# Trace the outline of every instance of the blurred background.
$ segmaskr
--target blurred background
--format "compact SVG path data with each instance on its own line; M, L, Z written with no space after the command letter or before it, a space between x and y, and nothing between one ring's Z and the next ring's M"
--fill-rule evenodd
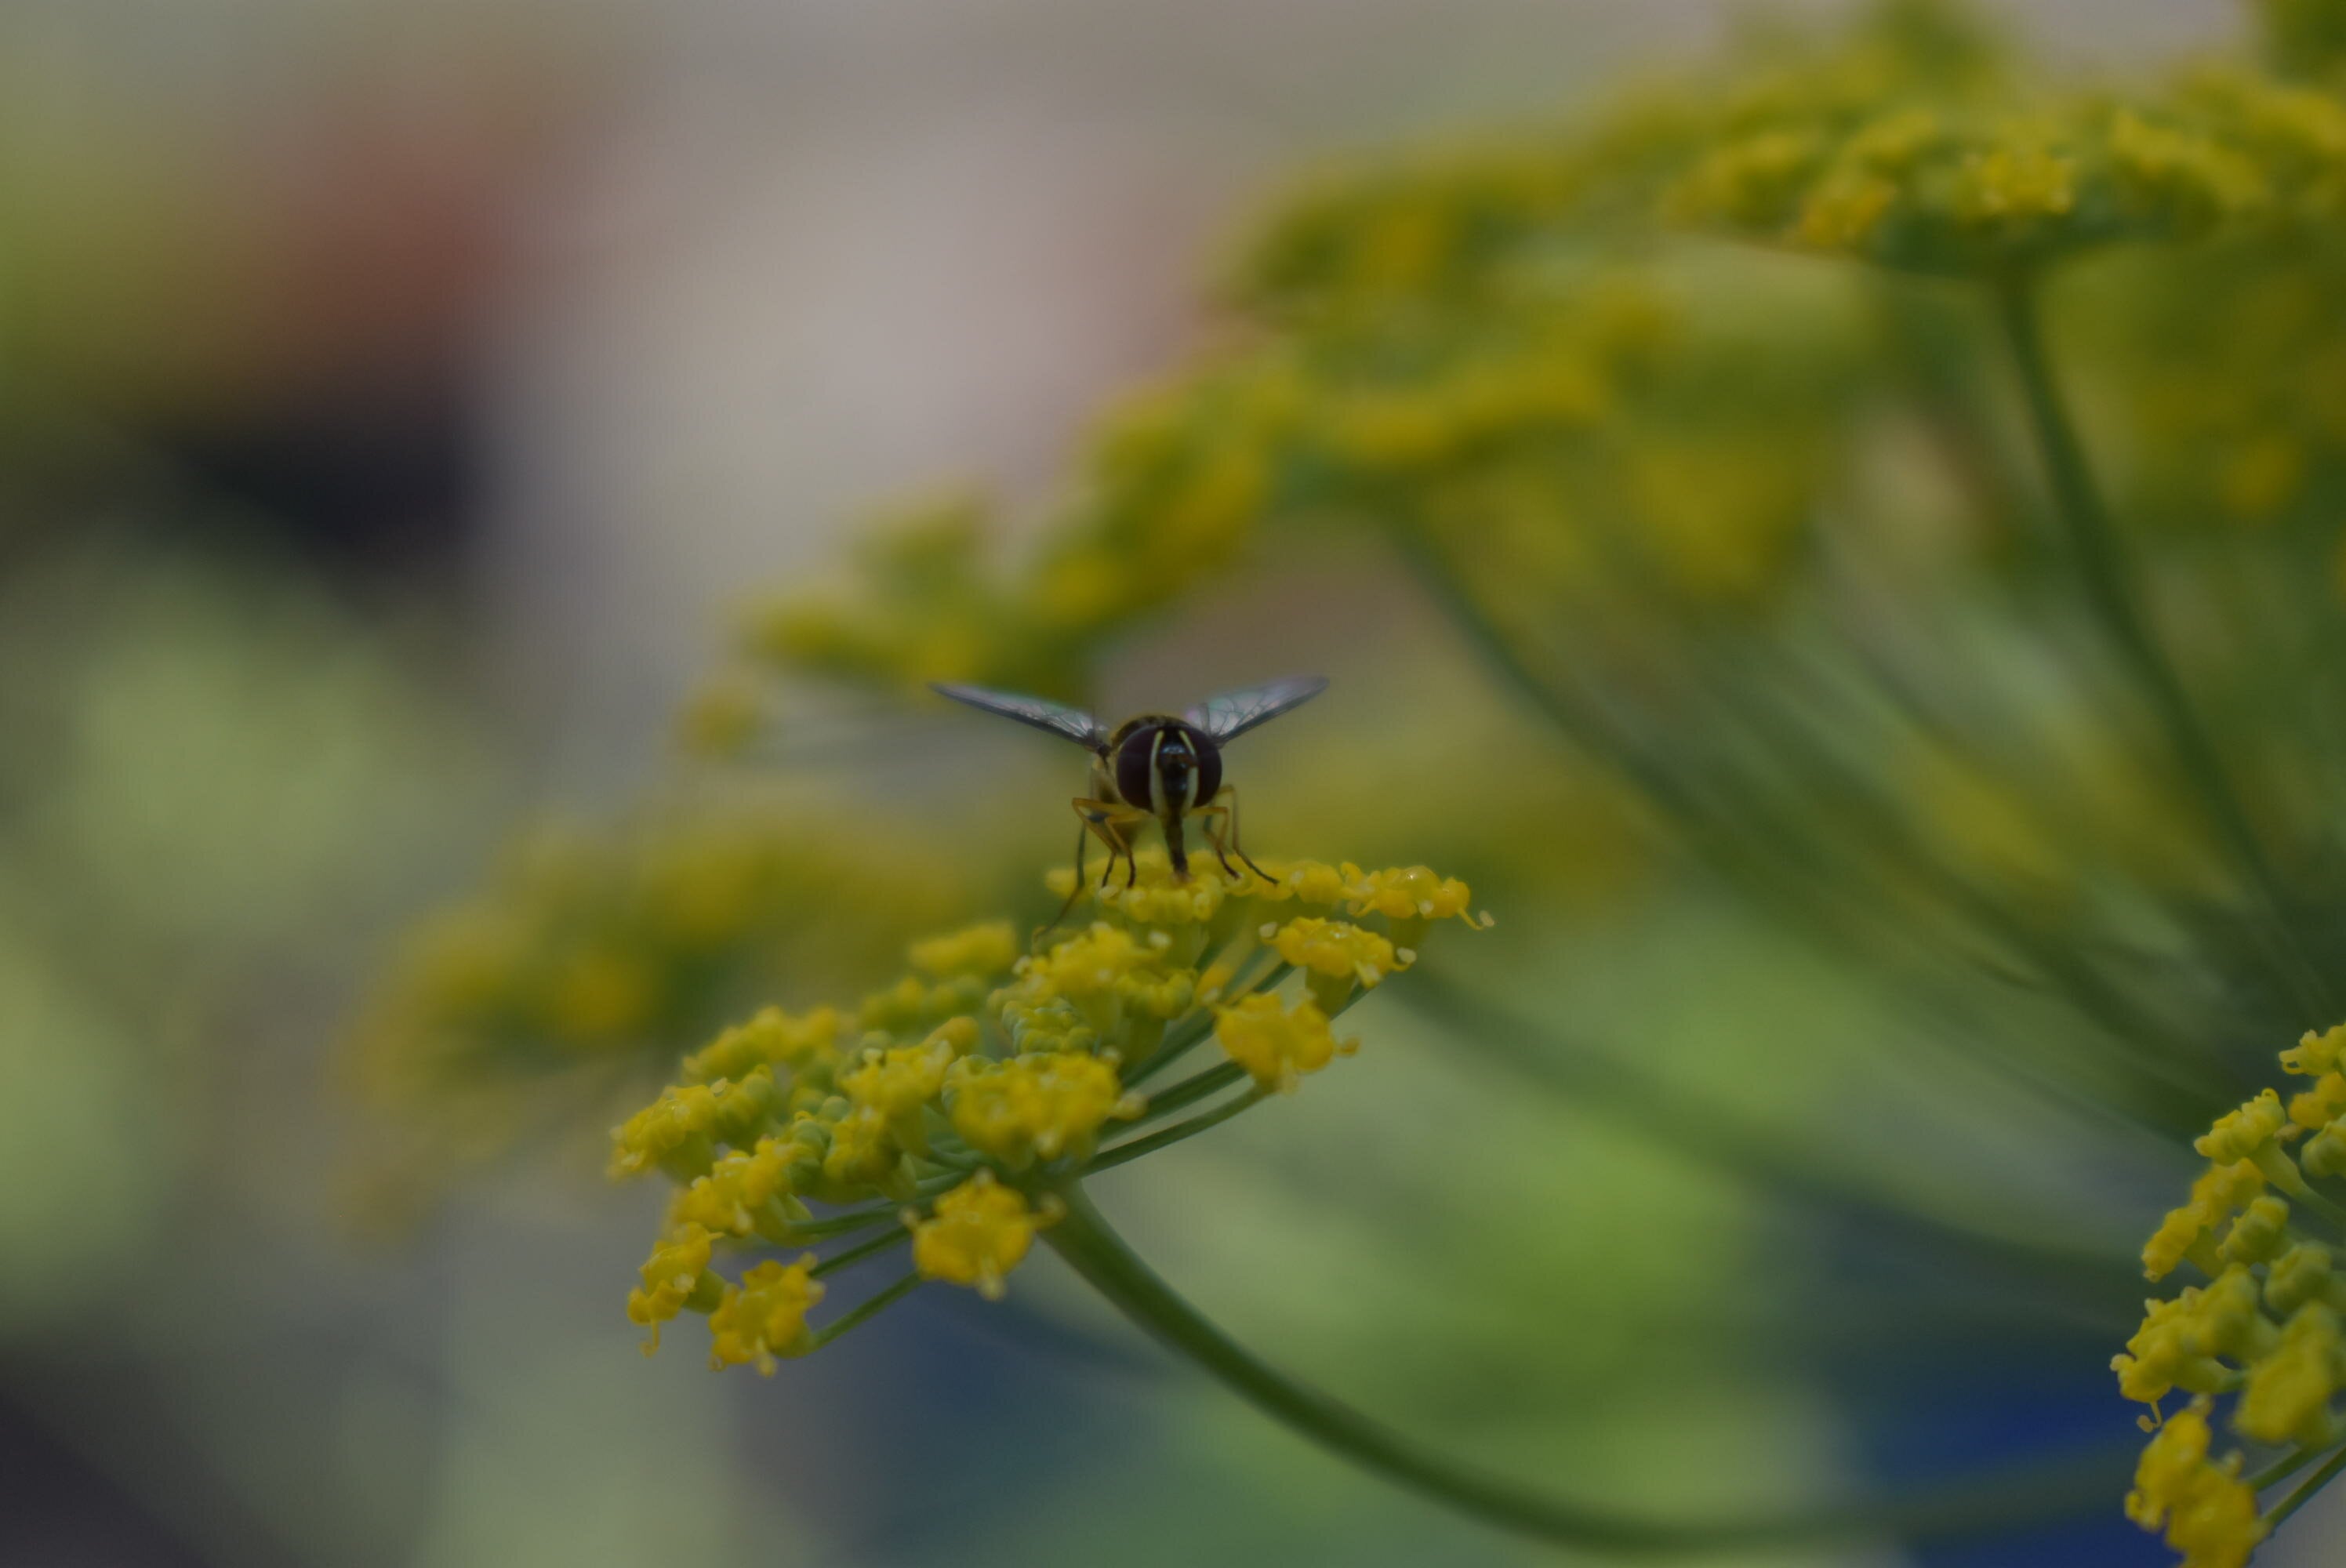
M1711 51L1737 8L1689 0L699 1L430 5L15 0L0 13L0 1563L57 1568L199 1564L1521 1563L1555 1555L1446 1516L1329 1461L1158 1356L1038 1263L1001 1308L938 1289L776 1380L709 1375L690 1344L646 1360L620 1309L657 1199L601 1183L596 1141L659 1067L507 1091L419 1135L389 1132L352 1024L403 931L470 890L625 879L585 844L671 840L754 817L800 909L764 935L779 999L852 998L924 927L1023 900L1062 840L1067 759L995 733L841 698L774 729L774 785L674 795L675 719L757 593L830 579L874 504L935 483L978 484L1035 516L1099 403L1213 338L1200 279L1262 193L1318 156L1565 109L1637 70ZM2103 1369L2139 1292L2127 1255L2188 1169L2138 1129L2070 1142L2075 1117L1983 1068L1947 1113L1947 1079L1901 1075L1902 1000L1672 863L1649 817L1598 777L1533 771L1525 720L1380 556L1305 545L1267 557L1118 647L1091 694L1119 709L1309 667L1338 677L1323 704L1249 744L1252 847L1456 869L1502 917L1480 963L1531 975L1553 1078L1465 1053L1449 1020L1379 998L1360 1060L1104 1194L1165 1271L1270 1357L1562 1489L1668 1508L1850 1490L2041 1452L2123 1473L2135 1432ZM2244 23L2227 0L2076 0L1990 7L2050 58L2092 73L2234 43ZM2089 1257L2016 1281L1915 1243L1906 1221L1994 1168L2008 1217L2075 1220ZM1791 1561L2154 1563L2165 1553L2116 1518L2115 1491L2067 1527L1961 1546L1821 1548ZM1587 1070L1596 1041L1785 1135L1762 1156L1653 1085ZM2320 1562L2346 1516L2317 1504L2268 1560ZM1475 822L1494 800L1539 845L1531 865ZM851 820L829 861L803 830Z

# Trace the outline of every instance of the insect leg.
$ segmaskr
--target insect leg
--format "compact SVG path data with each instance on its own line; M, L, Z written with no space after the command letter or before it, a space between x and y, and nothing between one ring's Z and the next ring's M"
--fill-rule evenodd
M1244 881L1243 876L1230 862L1225 834L1230 812L1228 807L1216 803L1197 808L1192 814L1198 819L1200 827L1225 873L1235 882Z
M1118 856L1124 858L1129 868L1127 887L1137 881L1137 862L1133 855L1133 847L1121 830L1148 819L1146 814L1111 801L1078 797L1072 803L1087 830L1097 834L1109 850L1109 859L1098 884L1105 889Z
M1217 799L1226 799L1229 815L1229 842L1232 851L1238 855L1239 859L1265 881L1272 881L1265 871L1248 856L1242 846L1239 829L1239 795L1235 785L1225 785Z
M1058 927L1065 920L1083 893L1085 883L1085 857L1088 840L1093 831L1093 823L1084 812L1082 802L1077 801L1075 808L1079 817L1078 837L1070 894L1049 923L1035 932L1030 938L1030 949L1039 942L1041 938Z

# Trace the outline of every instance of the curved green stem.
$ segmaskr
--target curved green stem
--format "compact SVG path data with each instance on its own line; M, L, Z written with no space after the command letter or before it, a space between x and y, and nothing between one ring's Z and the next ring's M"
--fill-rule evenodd
M914 1273L906 1275L852 1308L813 1336L813 1349L821 1349L842 1337L920 1286L923 1282L922 1275Z
M912 1237L911 1228L905 1227L868 1238L817 1263L810 1271L811 1277L820 1278L852 1266L869 1257L907 1243Z
M2280 977L2316 1026L2334 1017L2335 1003L2329 985L2299 943L2288 898L2222 760L2146 615L2121 541L2063 400L2045 347L2034 282L2025 277L2006 281L1995 290L1996 304L2055 504L2091 610L2161 723L2181 774L2198 798L2212 828L2232 853L2272 923L2268 945Z
M1271 1092L1259 1087L1209 1111L1102 1151L1084 1167L1084 1176L1109 1169L1211 1129L1258 1104Z
M2119 1463L2097 1462L2071 1473L2052 1473L2041 1465L2011 1481L1960 1486L1928 1495L1738 1520L1683 1522L1629 1514L1537 1491L1443 1455L1270 1367L1231 1339L1158 1277L1094 1208L1079 1185L1070 1180L1057 1190L1067 1207L1063 1219L1045 1235L1053 1249L1128 1319L1273 1419L1354 1463L1491 1526L1558 1544L1627 1553L1658 1554L1786 1547L1823 1539L1872 1535L1953 1535L2075 1512L2079 1503L2117 1487L2126 1470Z
M2346 1467L2346 1449L2341 1449L2319 1470L2261 1517L2268 1530L2276 1528L2307 1502Z
M2306 1447L2276 1461L2266 1469L2243 1479L2251 1491L2260 1492L2279 1483L2320 1457L2324 1451L2317 1447Z
M798 1245L862 1229L877 1224L897 1222L906 1203L889 1202L852 1208L790 1225L781 1239L781 1245ZM917 1184L908 1202L935 1196L967 1179L967 1171L953 1170L944 1175L925 1179Z
M1238 1082L1246 1073L1234 1063L1224 1062L1185 1079L1149 1097L1148 1106L1131 1125L1136 1129L1162 1119L1166 1115L1208 1097Z

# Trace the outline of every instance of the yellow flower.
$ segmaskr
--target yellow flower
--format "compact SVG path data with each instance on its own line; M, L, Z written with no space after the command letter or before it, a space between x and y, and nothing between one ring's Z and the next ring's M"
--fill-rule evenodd
M711 1233L697 1224L685 1224L657 1244L640 1271L642 1287L631 1291L626 1306L629 1320L652 1330L644 1349L648 1355L658 1349L660 1324L675 1317L700 1290L713 1252Z
M761 1064L796 1071L835 1055L842 1020L836 1010L823 1005L797 1017L769 1005L744 1023L726 1028L703 1050L687 1058L683 1065L687 1076L703 1080L741 1077Z
M1351 922L1303 916L1282 924L1265 924L1260 934L1284 962L1307 972L1313 995L1331 1014L1341 1006L1354 983L1370 989L1406 963L1386 938Z
M2189 1203L2170 1212L2143 1250L2146 1275L2154 1281L2162 1278L2181 1263L2218 1224L2263 1189L2264 1178L2254 1165L2245 1162L2212 1166L2195 1180Z
M2106 140L2123 191L2168 215L2185 234L2200 232L2222 219L2261 205L2268 197L2264 178L2252 162L2207 137L2150 123L2129 109L2119 109L2111 125Z
M2326 1178L2346 1174L2346 1117L2341 1117L2328 1124L2307 1141L2300 1152L2300 1160L2301 1167L2308 1176Z
M808 1255L789 1265L768 1259L747 1271L740 1286L728 1286L710 1315L712 1368L754 1361L761 1374L772 1375L777 1359L802 1355L813 1347L813 1337L806 1323L806 1312L824 1297L824 1287L811 1277L815 1259Z
M2341 1301L2341 1283L2333 1276L2333 1257L2327 1246L2309 1241L2296 1244L2273 1261L2268 1272L2265 1289L2267 1304L2275 1313L2289 1317L2309 1301L2323 1300L2335 1308L2346 1304Z
M2218 1250L2227 1261L2240 1263L2266 1263L2280 1254L2288 1244L2287 1226L2290 1210L2286 1201L2268 1194L2252 1201L2235 1221Z
M1313 860L1264 861L1264 868L1272 881L1268 888L1258 888L1258 896L1281 901L1290 901L1331 907L1352 897L1360 874L1353 866L1334 866Z
M970 1147L1015 1168L1066 1155L1085 1156L1107 1119L1137 1115L1144 1102L1123 1092L1113 1064L1097 1057L1068 1054L1028 1054L1002 1062L966 1057L949 1076L946 1097L954 1127Z
M2285 1072L2297 1075L2319 1077L2338 1070L2346 1059L2346 1023L2319 1033L2307 1030L2297 1045L2280 1053L2280 1063Z
M1137 972L1155 967L1162 961L1160 952L1137 938L1130 931L1099 921L1082 933L1020 962L1017 972L1037 1000L1056 998L1076 1000L1114 995L1121 981Z
M958 1055L949 1039L934 1036L919 1046L868 1049L857 1066L838 1075L838 1087L859 1105L870 1107L888 1121L901 1125L915 1116L922 1106L936 1095L943 1084L946 1071Z
M2126 1502L2127 1516L2147 1530L2165 1524L2167 1544L2184 1554L2184 1568L2240 1568L2266 1532L2258 1513L2255 1494L2239 1477L2239 1457L2236 1452L2220 1465L2208 1461L2208 1401L2203 1398L2166 1421L2140 1458L2134 1488Z
M1007 973L1022 952L1024 945L1010 922L996 920L913 943L908 953L912 968L936 980L964 976L986 977Z
M662 1170L676 1185L662 1240L628 1308L637 1320L655 1327L685 1307L710 1313L715 1360L771 1362L812 1348L804 1311L820 1296L808 1266L765 1263L731 1287L707 1266L718 1239L787 1244L870 1229L900 1212L913 1227L917 1271L995 1294L1057 1202L1031 1203L1011 1177L1038 1165L1076 1169L1095 1153L1108 1122L1140 1115L1148 1101L1123 1085L1123 1064L1192 1048L1211 1033L1259 1084L1285 1087L1354 1046L1331 1033L1330 1012L1359 984L1403 966L1389 938L1362 924L1314 915L1258 927L1259 911L1282 903L1349 908L1362 921L1422 931L1434 918L1472 917L1465 885L1421 866L1370 871L1302 860L1226 894L1227 918L1139 922L1131 906L1097 899L1098 920L1022 957L1015 927L995 921L913 944L901 981L864 999L860 1015L891 1023L843 1049L842 1013L827 1007L795 1015L770 1007L719 1034L686 1064L686 1077L615 1131L614 1174ZM1257 990L1273 973L1259 938L1305 971L1311 1001ZM974 1167L927 1211L871 1201L918 1202L949 1166ZM1160 854L1143 860L1143 887L1171 888ZM814 1219L809 1199L848 1211ZM1016 1054L991 1054L1005 1037Z
M1858 169L1838 171L1810 188L1803 201L1792 232L1800 244L1829 251L1854 251L1870 238L1901 194L1898 186L1880 175Z
M616 948L583 951L570 957L556 975L546 1001L548 1024L558 1033L585 1038L617 1036L645 1025L658 1006L658 977L649 965L634 955Z
M721 1103L712 1087L703 1084L684 1084L665 1088L657 1101L612 1131L615 1144L609 1169L615 1178L638 1176L657 1165L678 1169L690 1176L704 1174L715 1157L711 1136L721 1113Z
M2332 1071L2323 1074L2311 1088L2291 1097L2289 1106L2289 1120L2299 1127L2312 1130L2322 1128L2346 1113L2346 1074Z
M2224 1115L2193 1145L2196 1151L2218 1165L2249 1161L2269 1181L2292 1194L2301 1195L2307 1190L2297 1168L2279 1144L2284 1136L2294 1135L2299 1130L2290 1124L2276 1090L2268 1089L2233 1111Z
M1422 865L1360 874L1355 868L1344 868L1351 876L1347 892L1354 915L1376 912L1396 920L1434 920L1455 917L1466 920L1470 925L1477 923L1469 912L1471 892L1466 883L1456 879L1441 877L1430 868Z
M990 1171L982 1170L936 1200L933 1216L913 1226L913 1265L922 1277L974 1288L989 1300L1004 1295L1005 1277L1025 1258L1041 1220L1022 1193L998 1181Z
M2017 228L2038 220L2066 216L2075 207L2076 166L2071 158L2041 147L2021 142L1972 153L1961 169L1954 194L1954 212L1960 220L1978 228Z
M2259 1441L2275 1444L2326 1445L2337 1440L2339 1424L2328 1403L2339 1390L2341 1354L2346 1354L2337 1315L2322 1302L2310 1302L2300 1308L2283 1327L2277 1347L2257 1361L2249 1373L2234 1421L2242 1433Z
M2306 1036L2280 1058L2288 1072L2317 1078L2304 1115L2292 1122L2271 1089L2221 1116L2195 1146L2214 1163L2197 1178L2189 1203L2169 1214L2145 1250L2146 1267L2155 1278L2187 1258L2213 1276L2204 1288L2186 1288L2170 1299L2147 1301L2144 1321L2112 1364L2125 1397L2153 1405L2178 1388L2198 1396L2189 1409L2168 1421L2146 1450L2127 1510L2145 1528L2166 1527L2168 1541L2192 1563L2238 1565L2261 1535L2252 1492L2239 1478L2240 1455L2209 1461L2208 1418L2213 1397L2239 1393L2231 1422L2247 1438L2276 1447L2329 1447L2346 1433L2334 1402L2346 1382L2346 1337L2339 1317L2346 1298L2330 1247L2293 1234L2291 1205L2262 1188L2268 1179L2305 1198L2313 1216L2334 1211L2310 1188L2281 1147L2331 1105L2341 1037L2334 1032ZM2310 1141L2306 1169L2318 1177L2333 1174L2326 1158L2312 1157L2335 1125L2332 1122Z
M760 1138L750 1151L731 1151L718 1159L708 1175L695 1179L677 1198L671 1217L675 1221L694 1223L714 1232L740 1237L765 1231L808 1217L793 1188L801 1174L819 1166L819 1155L794 1137Z
M1231 1006L1216 1010L1216 1037L1228 1055L1246 1070L1260 1086L1291 1092L1303 1074L1318 1071L1341 1054L1349 1054L1358 1046L1355 1040L1338 1041L1333 1035L1327 1014L1307 1000L1288 1010L1275 994L1254 994Z
M830 1125L830 1142L821 1165L823 1177L842 1200L865 1186L892 1193L904 1186L903 1149L888 1118L871 1106L859 1106Z

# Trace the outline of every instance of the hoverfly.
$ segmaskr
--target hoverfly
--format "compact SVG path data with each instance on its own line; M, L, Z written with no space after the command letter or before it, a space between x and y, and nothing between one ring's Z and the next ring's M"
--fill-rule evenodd
M1061 736L1093 752L1089 792L1071 802L1081 824L1076 860L1076 898L1083 886L1086 840L1096 835L1110 853L1099 884L1105 889L1119 857L1127 864L1127 888L1137 881L1132 830L1153 819L1161 825L1174 877L1186 881L1188 872L1184 819L1195 817L1226 874L1241 881L1231 856L1269 881L1239 845L1237 789L1222 782L1221 746L1315 697L1329 685L1325 677L1289 677L1209 698L1179 717L1152 713L1134 717L1111 730L1088 713L1041 698L962 685L935 684L931 688L943 697Z

